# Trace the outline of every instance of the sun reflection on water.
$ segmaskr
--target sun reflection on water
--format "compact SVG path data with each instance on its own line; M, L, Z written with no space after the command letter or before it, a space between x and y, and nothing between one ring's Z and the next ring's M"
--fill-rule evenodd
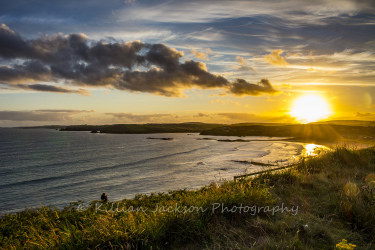
M320 145L312 144L308 144L306 145L305 146L305 156L316 156L318 153L319 152L318 149L322 147Z

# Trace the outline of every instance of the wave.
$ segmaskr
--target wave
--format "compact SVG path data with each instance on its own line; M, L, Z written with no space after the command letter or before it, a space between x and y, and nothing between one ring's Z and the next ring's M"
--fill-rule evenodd
M149 158L133 162L124 164L119 164L111 166L103 167L92 168L85 170L77 171L72 173L68 173L57 176L40 178L29 180L23 181L0 185L0 188L28 185L31 184L37 184L42 182L46 182L65 179L69 178L85 176L89 175L92 173L98 173L98 171L104 170L109 171L136 165L143 164L159 159L163 159L174 156L193 153L197 151L202 150L208 146L197 148L190 150L182 152L168 154ZM55 166L76 165L85 162L82 160L80 161L74 161L44 165L43 166L39 165L30 166L30 168L27 166L23 167L28 169L33 168L50 167Z

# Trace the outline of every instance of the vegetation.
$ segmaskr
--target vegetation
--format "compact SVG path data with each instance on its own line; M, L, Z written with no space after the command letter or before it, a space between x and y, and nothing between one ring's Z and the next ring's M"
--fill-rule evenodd
M215 183L194 191L180 190L148 195L136 195L134 199L124 200L118 203L102 203L95 201L86 205L82 202L77 202L61 211L48 207L24 211L20 213L4 215L0 222L0 247L4 249L26 248L31 249L132 249L136 248L149 249L286 249L375 249L375 148L356 150L342 147L314 158L304 159L294 167L282 171L265 173L252 178L239 179L235 181L223 181L219 184Z
M309 124L287 124L289 125L281 124L237 124L219 127L207 130L201 132L201 135L239 136L261 136L284 137L291 137L300 139L315 140L335 141L343 139L373 139L375 132L375 126L346 125L328 124L311 123Z
M212 129L223 125L221 124L216 124L196 123L192 122L190 123L183 123L161 124L125 124L103 125L74 125L65 127L60 130L62 131L100 131L100 133L107 133L130 134L137 134L160 133L198 133L204 130Z

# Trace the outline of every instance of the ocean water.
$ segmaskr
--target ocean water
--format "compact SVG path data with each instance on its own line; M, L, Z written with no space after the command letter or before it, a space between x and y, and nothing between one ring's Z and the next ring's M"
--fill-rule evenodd
M47 129L29 129L1 128L0 133L0 214L11 213L21 211L25 208L38 207L50 204L60 209L79 200L89 203L90 201L100 199L100 195L105 191L110 201L117 201L126 198L133 198L136 193L148 194L152 192L161 192L185 188L194 189L222 179L232 179L233 176L256 171L263 167L249 163L252 161L278 165L292 163L304 152L306 147L310 150L316 146L307 145L302 143L280 141L281 138L257 137L240 137L251 142L221 142L217 139L239 139L238 137L201 136L197 134L94 134L87 132L65 132ZM151 140L146 137L170 137L174 140Z

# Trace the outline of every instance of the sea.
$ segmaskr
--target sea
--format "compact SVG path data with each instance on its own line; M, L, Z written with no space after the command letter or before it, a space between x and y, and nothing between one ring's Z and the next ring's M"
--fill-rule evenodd
M149 194L181 189L196 189L214 182L218 183L225 180L232 180L234 176L258 171L267 168L260 163L276 166L291 164L297 161L301 155L312 154L315 148L324 146L289 141L274 137L254 137L204 136L197 133L149 134L107 134L84 132L71 132L45 129L0 128L0 215L19 212L25 209L37 208L50 205L60 210L74 202L81 201L85 203L100 199L101 193L106 193L110 202L133 198L137 194ZM174 138L163 141L162 138Z

